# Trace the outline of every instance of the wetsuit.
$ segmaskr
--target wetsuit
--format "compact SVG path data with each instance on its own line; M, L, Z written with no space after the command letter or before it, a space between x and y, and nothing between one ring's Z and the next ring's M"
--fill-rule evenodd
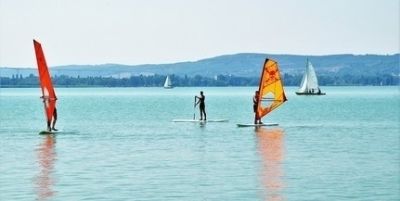
M253 96L253 110L255 114L257 111L257 97L255 96Z
M198 97L199 101L200 117L200 119L203 119L202 116L203 118L203 113L204 115L204 120L208 119L206 118L205 105L205 97L204 95L200 95L202 96Z
M258 106L257 102L258 104L258 96L256 95L254 96L253 97L253 110L255 114L254 124L261 123L260 117L259 119L257 112Z

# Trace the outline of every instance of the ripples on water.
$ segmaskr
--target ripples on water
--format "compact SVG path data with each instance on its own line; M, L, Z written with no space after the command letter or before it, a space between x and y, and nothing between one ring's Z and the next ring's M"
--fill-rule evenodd
M234 124L252 122L252 96L254 88L239 87L235 88L176 88L172 90L153 88L135 88L57 89L59 119L57 123L62 132L56 135L38 135L39 131L45 128L44 117L38 89L0 89L0 173L0 200L270 200L398 200L400 184L399 171L399 136L400 106L398 89L391 87L326 87L327 96L317 97L302 97L293 95L296 88L287 88L288 102L269 116L264 122L278 122L281 126L272 128L237 128ZM229 123L172 123L172 119L193 118L193 112L199 112L193 109L193 97L201 90L205 91L209 119L228 118Z

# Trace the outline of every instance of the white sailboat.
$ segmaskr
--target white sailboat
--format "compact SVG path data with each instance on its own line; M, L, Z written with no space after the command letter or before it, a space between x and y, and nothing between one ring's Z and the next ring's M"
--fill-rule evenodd
M298 95L325 95L325 93L322 93L319 87L318 82L318 81L314 68L311 63L307 59L306 69L301 82L299 90L295 93Z
M164 84L164 88L167 89L172 89L173 87L171 83L171 80L168 75L167 77Z

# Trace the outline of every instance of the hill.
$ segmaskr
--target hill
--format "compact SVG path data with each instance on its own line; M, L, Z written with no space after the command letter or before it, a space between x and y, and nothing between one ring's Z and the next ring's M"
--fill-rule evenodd
M244 77L255 77L259 76L261 67L266 57L277 60L280 65L283 74L298 75L303 73L305 66L305 62L307 58L313 63L318 75L334 76L343 76L347 75L356 76L383 75L389 75L398 76L399 72L400 54L388 55L354 55L350 54L319 56L305 55L282 55L249 53L241 53L232 55L224 55L191 62L183 62L167 64L124 65L120 64L82 65L55 66L50 69L53 76L59 76L64 75L72 77L104 77L125 78L138 75L159 75L174 74L180 76L193 76L198 75L206 77L213 77L217 75L230 75ZM0 73L0 77L11 77L14 75L21 75L25 77L31 74L37 75L37 71L34 62L32 68L14 68L2 67Z

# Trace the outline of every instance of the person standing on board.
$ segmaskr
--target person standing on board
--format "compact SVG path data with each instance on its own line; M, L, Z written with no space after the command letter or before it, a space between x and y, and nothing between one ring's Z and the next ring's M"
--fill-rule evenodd
M255 114L254 124L262 124L261 119L258 115L257 113L258 103L259 95L259 91L257 91L259 90L255 91L255 95L253 97L253 110Z
M51 130L56 131L57 131L59 130L55 128L55 126L57 119L57 109L55 106L53 114L53 119L52 126ZM49 123L48 125L50 125Z
M47 130L50 131L58 131L55 127L55 126L57 119L57 110L55 106L54 109L52 117L52 123L51 120L47 121ZM48 98L46 98L42 96L41 98L43 98L43 102L49 101L49 99L54 101L58 99L56 98L51 98L51 99L47 97Z
M201 92L200 90L200 96L195 96L195 99L198 99L198 103L197 101L196 105L199 104L200 114L200 120L203 120L203 115L204 113L204 118L205 122L207 120L206 116L205 107L205 97L202 90Z

